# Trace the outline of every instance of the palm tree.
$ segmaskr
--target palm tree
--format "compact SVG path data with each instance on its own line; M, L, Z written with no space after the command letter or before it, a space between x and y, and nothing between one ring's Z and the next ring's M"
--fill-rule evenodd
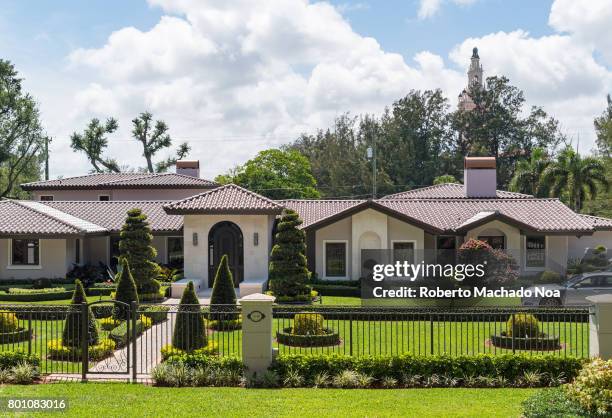
M542 174L540 184L549 188L551 197L559 197L563 196L567 199L569 206L577 212L581 210L587 197L592 199L596 197L598 191L597 186L599 183L606 192L609 187L609 183L606 177L606 171L603 163L600 159L592 157L582 157L570 147L566 147L558 156L556 161L551 162Z
M510 191L534 195L540 197L547 195L548 190L540 182L543 173L550 163L548 156L543 148L535 148L532 152L529 160L522 160L518 162L516 169L510 183Z

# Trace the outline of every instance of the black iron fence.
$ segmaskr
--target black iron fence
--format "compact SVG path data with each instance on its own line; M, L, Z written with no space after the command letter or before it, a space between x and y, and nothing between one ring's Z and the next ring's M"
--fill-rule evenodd
M354 356L411 354L426 356L441 354L457 355L519 353L530 355L545 353L562 356L589 357L589 313L587 308L491 308L469 309L335 307L322 305L304 306L276 305L273 311L273 331L274 345L281 353L335 353ZM220 356L242 356L242 319L240 307L233 305L193 305L181 308L177 305L121 305L110 301L78 306L26 305L0 305L0 352L20 350L41 357L41 373L81 374L88 373L149 374L154 367L170 355L193 351ZM93 339L90 328L93 321L98 331ZM92 321L81 321L90 310Z

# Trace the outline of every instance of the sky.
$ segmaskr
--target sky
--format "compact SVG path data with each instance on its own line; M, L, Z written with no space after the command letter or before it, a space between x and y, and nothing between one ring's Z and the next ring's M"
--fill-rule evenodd
M585 154L594 148L593 118L602 113L612 86L612 4L610 0L387 0L383 1L233 0L91 0L86 1L0 0L0 58L10 60L24 79L24 87L38 102L46 131L52 137L50 165L51 178L81 175L91 170L85 157L70 150L70 133L83 130L90 119L116 117L121 128L109 137L108 155L126 166L141 167L145 164L138 143L131 138L131 119L147 110L168 124L175 142L188 141L192 147L191 158L200 160L202 177L212 178L253 157L258 151L288 143L304 132L311 133L330 126L335 117L346 112L379 114L388 106L414 89L441 88L453 107L466 82L466 72L472 48L477 45L486 76L503 74L524 91L529 105L539 105L560 121L562 130Z

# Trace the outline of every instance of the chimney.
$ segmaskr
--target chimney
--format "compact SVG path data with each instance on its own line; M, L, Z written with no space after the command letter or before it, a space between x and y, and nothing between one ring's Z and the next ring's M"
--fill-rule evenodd
M467 198L493 198L497 197L496 192L496 159L493 157L466 157L464 161L464 185Z
M200 177L199 168L199 160L180 160L176 162L176 173L179 174L190 176L198 178Z

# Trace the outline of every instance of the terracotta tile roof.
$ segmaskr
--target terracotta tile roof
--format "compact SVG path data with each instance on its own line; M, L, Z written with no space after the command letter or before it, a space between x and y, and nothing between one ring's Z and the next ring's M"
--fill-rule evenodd
M5 235L56 235L60 236L65 235L82 235L87 233L86 230L63 219L58 218L35 208L20 201L8 200L2 200L0 203L0 234Z
M78 229L87 233L100 233L107 232L107 229L104 227L64 212L39 202L33 201L20 201L19 204L23 205L52 217L60 221L68 224Z
M315 223L336 215L366 202L366 200L284 200L279 202L284 206L297 212L304 223L300 227L305 228Z
M446 183L442 184L425 187L397 193L385 196L383 199L457 199L465 199L466 197L464 186L460 184ZM499 190L497 190L497 199L517 199L532 198L533 196L525 194Z
M581 219L588 223L597 230L612 230L612 219L601 217L594 216L590 215L584 215L580 214Z
M79 189L114 189L137 188L151 188L155 189L166 188L199 188L208 189L219 186L218 184L208 180L181 174L171 173L152 174L150 173L97 173L88 175L59 179L21 184L22 189L27 191L38 190Z
M43 204L84 220L94 223L103 227L112 232L118 232L124 223L127 215L127 211L133 208L141 208L143 212L147 215L150 226L153 232L178 232L182 230L183 222L183 217L179 215L169 215L163 209L163 205L171 201L54 201L52 202L43 202Z
M164 208L168 214L182 214L197 213L201 214L214 213L235 213L239 214L254 213L263 213L276 214L282 212L283 206L276 202L258 194L233 184L230 184L181 200L166 204Z

